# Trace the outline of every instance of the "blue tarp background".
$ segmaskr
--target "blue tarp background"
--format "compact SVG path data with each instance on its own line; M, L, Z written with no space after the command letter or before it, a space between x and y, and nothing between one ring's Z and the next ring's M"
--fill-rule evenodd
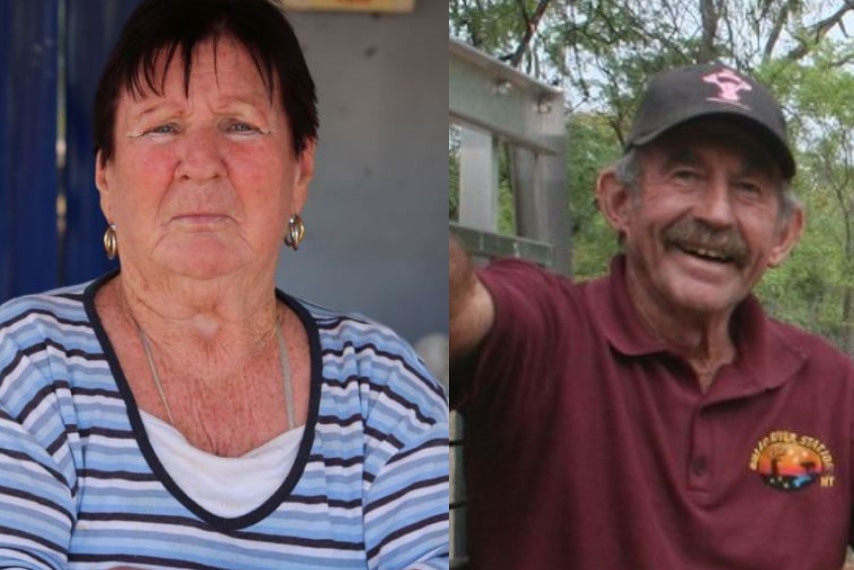
M91 107L98 78L105 59L123 23L139 0L1 0L0 5L0 154L0 301L19 295L92 279L111 267L100 245L105 226L93 180L94 162L91 131ZM57 164L57 138L61 92L66 100L67 164L62 171ZM57 197L62 187L67 195L67 230L61 241L57 229ZM66 71L64 85L57 84L61 67Z

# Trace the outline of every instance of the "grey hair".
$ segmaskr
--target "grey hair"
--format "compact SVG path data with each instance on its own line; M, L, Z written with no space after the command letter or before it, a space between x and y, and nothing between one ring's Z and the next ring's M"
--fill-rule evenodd
M642 170L642 163L637 147L632 147L620 158L612 166L616 179L627 188L633 200L640 197ZM793 191L791 179L785 179L780 182L779 190L781 198L780 221L787 221L793 213L802 207L802 203Z

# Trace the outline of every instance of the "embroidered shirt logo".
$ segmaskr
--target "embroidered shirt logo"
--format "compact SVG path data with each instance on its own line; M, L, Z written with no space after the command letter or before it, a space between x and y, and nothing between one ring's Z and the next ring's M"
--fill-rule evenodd
M833 473L834 466L831 452L821 441L811 436L801 435L794 432L780 430L772 432L757 443L750 457L750 469L757 472L766 484L776 489L786 491L795 491L803 489L818 481L821 487L832 487L835 481Z
M740 100L740 93L743 91L750 91L753 89L751 85L741 77L731 70L726 69L703 76L703 81L713 84L718 87L718 92L716 96L710 97L707 100L738 105L745 108L749 108Z

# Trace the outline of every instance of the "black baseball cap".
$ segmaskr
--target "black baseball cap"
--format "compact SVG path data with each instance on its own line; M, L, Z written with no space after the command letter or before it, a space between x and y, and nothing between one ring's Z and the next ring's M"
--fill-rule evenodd
M775 97L763 86L750 77L721 64L703 64L677 67L655 74L648 83L635 116L631 132L625 143L624 150L645 145L666 131L689 120L709 116L719 116L739 120L753 128L767 142L772 154L779 162L783 175L787 178L793 177L796 171L795 161L789 145L785 118Z

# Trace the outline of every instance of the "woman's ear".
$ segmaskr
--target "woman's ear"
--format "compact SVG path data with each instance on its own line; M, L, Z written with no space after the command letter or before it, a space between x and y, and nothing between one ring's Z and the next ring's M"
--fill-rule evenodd
M625 234L628 228L632 203L632 198L629 187L619 180L613 168L607 168L601 172L597 180L596 193L597 205L608 224L620 235Z
M102 159L101 151L98 151L95 158L95 183L100 196L100 205L103 213L108 222L112 222L111 207L111 198L109 180L107 173L107 169L106 165Z
M308 188L314 173L314 162L317 143L313 138L306 141L305 146L301 152L297 157L297 162L295 170L295 178L292 190L292 204L293 212L300 213L307 198Z

